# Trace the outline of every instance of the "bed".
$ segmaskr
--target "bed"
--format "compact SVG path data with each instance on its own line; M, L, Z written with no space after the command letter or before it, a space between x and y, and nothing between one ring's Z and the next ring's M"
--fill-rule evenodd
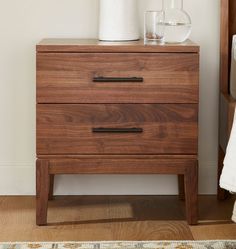
M233 37L232 48L231 59L230 82L230 93L233 98L236 99L236 33ZM236 16L236 13L235 14Z
M232 39L236 32L236 0L221 0L221 32L220 63L220 102L219 135L219 152L218 175L219 179L221 174L227 145L232 127L234 115L236 104L236 84L234 80L231 80L231 64L233 59L231 55L232 53ZM218 187L218 199L222 200L228 197L228 192Z

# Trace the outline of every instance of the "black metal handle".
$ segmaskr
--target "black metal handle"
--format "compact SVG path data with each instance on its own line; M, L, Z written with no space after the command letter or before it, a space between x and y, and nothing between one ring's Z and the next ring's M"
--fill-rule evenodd
M143 131L143 129L141 128L92 128L93 133L142 133Z
M93 80L93 82L98 82L102 83L111 82L117 82L115 83L121 82L119 83L126 82L142 82L145 80L141 77L94 77Z

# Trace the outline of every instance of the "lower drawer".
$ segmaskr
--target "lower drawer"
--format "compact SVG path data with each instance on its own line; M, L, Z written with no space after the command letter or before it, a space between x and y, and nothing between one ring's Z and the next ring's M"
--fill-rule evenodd
M194 104L90 104L37 104L37 155L62 155L68 154L72 155L81 154L110 154L114 155L121 154L197 154L197 147L198 127L197 123L198 115L198 105Z

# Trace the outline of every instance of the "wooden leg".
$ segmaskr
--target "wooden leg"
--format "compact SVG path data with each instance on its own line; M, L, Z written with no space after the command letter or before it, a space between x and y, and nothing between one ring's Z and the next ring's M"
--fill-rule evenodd
M54 175L50 175L50 186L49 191L48 200L53 200L53 196L54 184Z
M179 195L179 199L181 200L185 200L185 196L184 181L184 175L178 175L178 181Z
M45 160L37 160L36 165L36 224L39 225L46 225L47 223L47 210L48 206L49 186L49 162Z
M185 177L185 188L186 208L186 213L187 221L189 224L190 225L196 225L198 221L198 164L196 161L196 163L186 168Z
M229 192L221 188L220 189L219 182L220 178L223 168L223 163L225 155L225 154L221 147L219 147L218 160L218 175L217 190L217 194L218 200L224 200L228 198L229 194Z

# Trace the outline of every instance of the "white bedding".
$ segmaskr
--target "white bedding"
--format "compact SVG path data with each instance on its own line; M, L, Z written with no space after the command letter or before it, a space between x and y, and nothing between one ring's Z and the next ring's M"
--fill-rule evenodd
M231 69L230 86L230 90L231 96L236 99L236 35L233 36L232 49L232 54L231 65Z

